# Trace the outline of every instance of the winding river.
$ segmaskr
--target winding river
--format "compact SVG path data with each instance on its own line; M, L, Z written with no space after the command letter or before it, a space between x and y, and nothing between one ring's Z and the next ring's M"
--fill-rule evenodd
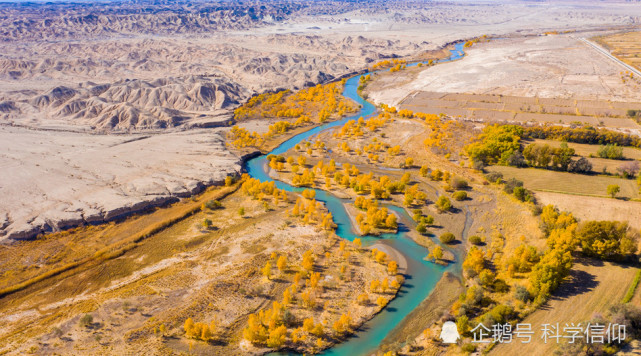
M324 352L323 355L338 355L353 356L366 355L374 352L388 334L431 293L445 271L457 268L456 264L445 267L428 262L423 259L428 253L427 249L415 243L407 234L413 223L404 209L393 206L387 206L400 216L398 233L386 234L376 237L361 237L365 246L377 243L384 243L399 251L407 260L406 280L395 298L378 314L358 329L354 335L347 340ZM357 93L360 77L371 73L365 73L349 78L346 82L343 93L344 96L352 99L361 105L360 112L340 120L328 123L292 137L268 153L249 160L245 166L249 175L262 181L274 181L267 173L267 154L278 155L282 154L302 141L309 139L327 129L343 125L348 121L362 117L367 119L376 114L376 107L364 99ZM338 236L351 241L358 237L353 231L351 221L343 205L347 200L337 198L327 191L316 189L316 200L323 202L331 213L337 226L336 232ZM442 62L455 60L464 56L463 43L457 43L448 58L438 61ZM298 188L280 181L275 181L277 187L290 192L301 192L305 188ZM286 353L274 353L271 355L290 355ZM413 63L406 66L418 65Z

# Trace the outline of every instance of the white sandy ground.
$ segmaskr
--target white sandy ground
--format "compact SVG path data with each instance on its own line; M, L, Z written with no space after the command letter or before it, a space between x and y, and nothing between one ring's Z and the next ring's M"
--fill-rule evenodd
M203 184L211 184L223 181L226 175L240 172L240 158L226 150L220 129L202 129L151 135L134 134L130 135L94 135L78 133L43 131L11 127L0 127L0 199L0 231L5 233L4 238L20 238L41 230L56 230L83 222L98 222L141 209L146 206L162 204L194 193L203 188Z
M463 59L428 68L419 73L417 78L406 84L387 87L370 93L369 98L378 103L385 103L396 106L407 96L416 91L426 91L483 94L498 94L529 97L594 99L637 102L641 100L641 92L632 85L623 83L619 75L624 68L587 45L569 35L555 35L513 39L500 39L485 43L477 44L466 50L467 54Z
M399 251L392 247L383 243L377 243L367 247L370 249L376 249L386 253L389 259L396 261L398 264L398 272L402 274L406 271L407 267L407 261L405 257Z

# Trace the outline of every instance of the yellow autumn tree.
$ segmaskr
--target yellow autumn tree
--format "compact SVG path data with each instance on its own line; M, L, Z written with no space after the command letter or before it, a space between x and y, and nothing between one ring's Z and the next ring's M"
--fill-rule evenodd
M271 348L278 348L282 346L284 344L287 332L287 328L283 325L280 326L274 329L269 332L269 336L266 342L266 345Z
M352 319L349 313L345 314L342 314L340 318L335 322L333 324L333 328L336 333L340 335L344 335L346 333L351 331L351 327Z
M270 262L268 261L265 266L261 269L261 273L268 279L270 279L271 275L271 269L272 267Z
M397 274L398 268L398 264L397 262L392 260L392 261L389 262L387 267L388 271L389 274L393 275Z
M277 261L277 267L282 274L287 268L287 257L284 255L280 255Z

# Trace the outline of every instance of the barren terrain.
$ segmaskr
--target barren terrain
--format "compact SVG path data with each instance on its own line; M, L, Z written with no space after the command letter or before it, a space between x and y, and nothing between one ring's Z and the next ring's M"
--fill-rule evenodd
M0 224L6 238L15 239L30 238L40 233L56 231L86 223L100 223L153 206L163 205L201 191L206 185L222 182L226 176L238 174L241 169L241 159L227 150L224 143L224 136L219 129L209 130L204 129L149 135L138 134L122 135L101 135L67 132L32 130L18 127L2 126L0 130L0 166L5 173L0 178L0 194L2 198Z
M489 42L478 43L466 50L467 56L460 60L421 70L410 82L398 86L398 82L404 80L402 76L389 77L388 81L382 80L378 86L369 88L369 94L372 100L396 106L407 96L417 91L427 91L445 93L458 93L483 94L580 100L596 100L640 102L639 83L622 81L620 72L624 69L615 62L578 40L572 34L518 38L494 39Z

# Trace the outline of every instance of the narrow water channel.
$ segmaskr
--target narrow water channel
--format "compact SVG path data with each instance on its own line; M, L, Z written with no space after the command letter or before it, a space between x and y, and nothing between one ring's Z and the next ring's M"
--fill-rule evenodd
M326 355L357 356L370 354L376 350L386 336L431 293L445 271L455 269L456 265L445 267L425 261L424 258L428 253L427 249L417 244L406 235L411 227L407 225L411 219L402 208L388 206L401 217L398 232L394 234L385 234L378 237L367 236L361 237L364 246L376 243L384 243L394 248L404 255L408 264L405 276L406 280L396 297L377 315L358 329L353 336L344 342L322 353ZM256 157L247 162L246 169L249 175L262 181L274 181L267 173L267 155L272 154L282 154L302 141L309 139L326 129L343 125L350 120L355 120L361 117L368 119L376 113L376 107L358 95L357 89L360 77L372 73L367 73L347 79L343 93L344 96L352 99L362 106L359 112L341 120L328 123L292 137L267 154ZM337 226L336 233L340 237L351 241L358 237L354 232L351 221L342 204L347 200L342 200L323 190L316 189L316 200L323 202L331 213ZM438 62L452 61L463 57L463 43L457 43L451 52L451 56ZM276 187L291 192L299 192L304 190L276 180ZM274 353L271 355L291 355L287 353ZM406 66L418 65L413 63Z

